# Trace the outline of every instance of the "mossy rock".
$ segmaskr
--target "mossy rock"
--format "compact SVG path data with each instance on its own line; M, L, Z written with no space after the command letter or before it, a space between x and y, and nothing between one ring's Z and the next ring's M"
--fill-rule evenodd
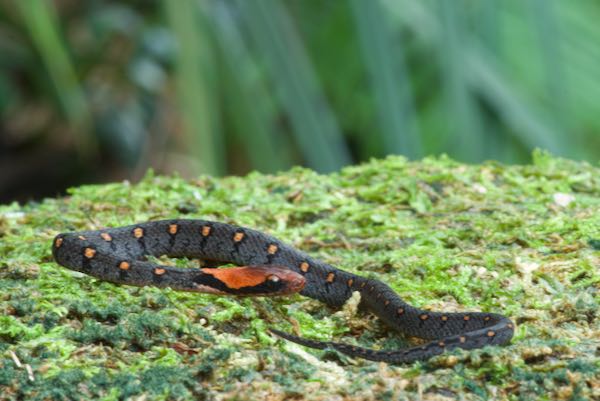
M109 400L132 399L172 400L253 399L441 399L582 400L600 397L600 320L598 314L600 279L600 169L587 164L557 158L535 151L531 166L507 166L493 162L468 166L443 157L410 162L400 157L388 157L324 176L300 167L274 176L255 173L242 177L185 179L148 173L139 184L120 183L72 188L68 197L23 205L0 206L0 400ZM396 366L348 358L331 351L316 351L277 340L266 333L269 326L290 330L290 323L297 324L304 335L378 348L404 347L416 342L391 332L374 317L347 308L338 313L313 300L301 297L237 299L156 289L117 286L62 268L52 261L49 244L58 232L99 228L174 217L213 219L259 229L344 270L384 280L412 305L439 310L483 310L507 314L519 325L511 345L464 352L459 350L422 363Z

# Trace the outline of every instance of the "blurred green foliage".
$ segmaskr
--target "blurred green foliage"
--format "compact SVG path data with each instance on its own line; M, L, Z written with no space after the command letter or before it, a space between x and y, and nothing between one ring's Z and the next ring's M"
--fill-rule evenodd
M137 177L150 166L162 171L178 170L185 174L204 172L215 174L242 173L254 168L269 173L301 163L319 171L331 171L350 163L395 152L414 158L442 153L472 163L491 158L507 162L526 162L535 146L563 156L596 162L600 157L600 83L598 67L600 63L600 4L593 0L562 2L554 0L422 0L283 0L146 0L142 1L2 0L0 8L0 157L25 153L63 158L65 154L80 162L82 174L93 166L105 177Z

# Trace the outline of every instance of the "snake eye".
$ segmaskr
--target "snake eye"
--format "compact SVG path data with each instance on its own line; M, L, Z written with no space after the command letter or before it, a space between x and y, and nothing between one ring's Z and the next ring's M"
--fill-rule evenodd
M272 282L276 283L280 281L280 278L278 276L274 275L271 275L267 277L268 280Z

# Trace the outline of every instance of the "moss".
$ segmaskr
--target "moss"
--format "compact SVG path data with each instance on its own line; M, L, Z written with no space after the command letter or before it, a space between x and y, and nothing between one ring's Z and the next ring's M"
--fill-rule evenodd
M68 197L33 204L0 206L0 400L35 399L188 399L239 398L249 394L272 399L291 398L322 399L334 394L350 398L406 399L443 397L467 399L587 399L598 397L600 377L598 306L599 302L600 170L588 164L562 159L537 151L530 166L506 166L493 162L468 166L443 157L411 162L397 156L374 161L325 176L300 167L274 176L255 173L242 177L185 179L148 173L141 182L85 186L71 189ZM433 309L498 311L510 315L519 325L511 346L462 351L406 366L393 366L348 358L331 351L315 351L272 339L267 327L289 329L296 323L303 334L315 338L340 340L364 346L392 348L414 343L389 331L376 319L351 309L336 313L318 302L298 296L267 299L236 299L156 289L117 286L62 268L52 261L49 242L58 232L122 225L139 221L174 217L205 218L250 226L269 233L340 268L386 281L412 304Z

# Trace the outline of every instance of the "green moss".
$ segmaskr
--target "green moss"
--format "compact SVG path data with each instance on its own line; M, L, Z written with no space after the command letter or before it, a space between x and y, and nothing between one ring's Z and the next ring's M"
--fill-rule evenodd
M374 161L325 176L299 167L272 177L254 173L244 177L185 179L148 174L138 184L120 183L71 188L69 197L33 204L0 206L0 400L35 399L187 399L240 398L245 394L321 399L334 394L362 399L376 393L380 399L417 398L419 394L467 399L589 399L598 395L600 360L598 356L600 259L600 170L587 164L562 159L537 151L530 166L506 166L493 162L468 166L443 157L411 162L397 156ZM314 351L276 340L266 332L270 326L290 330L294 323L306 337L334 339L371 347L397 348L414 342L390 331L380 322L350 308L338 313L313 300L298 296L267 299L237 299L156 289L116 286L60 267L51 260L50 241L59 232L103 227L171 217L205 218L254 227L347 271L384 280L412 304L434 309L498 311L510 315L519 325L512 345L468 352L460 351L422 363L397 367L352 359L330 351Z

